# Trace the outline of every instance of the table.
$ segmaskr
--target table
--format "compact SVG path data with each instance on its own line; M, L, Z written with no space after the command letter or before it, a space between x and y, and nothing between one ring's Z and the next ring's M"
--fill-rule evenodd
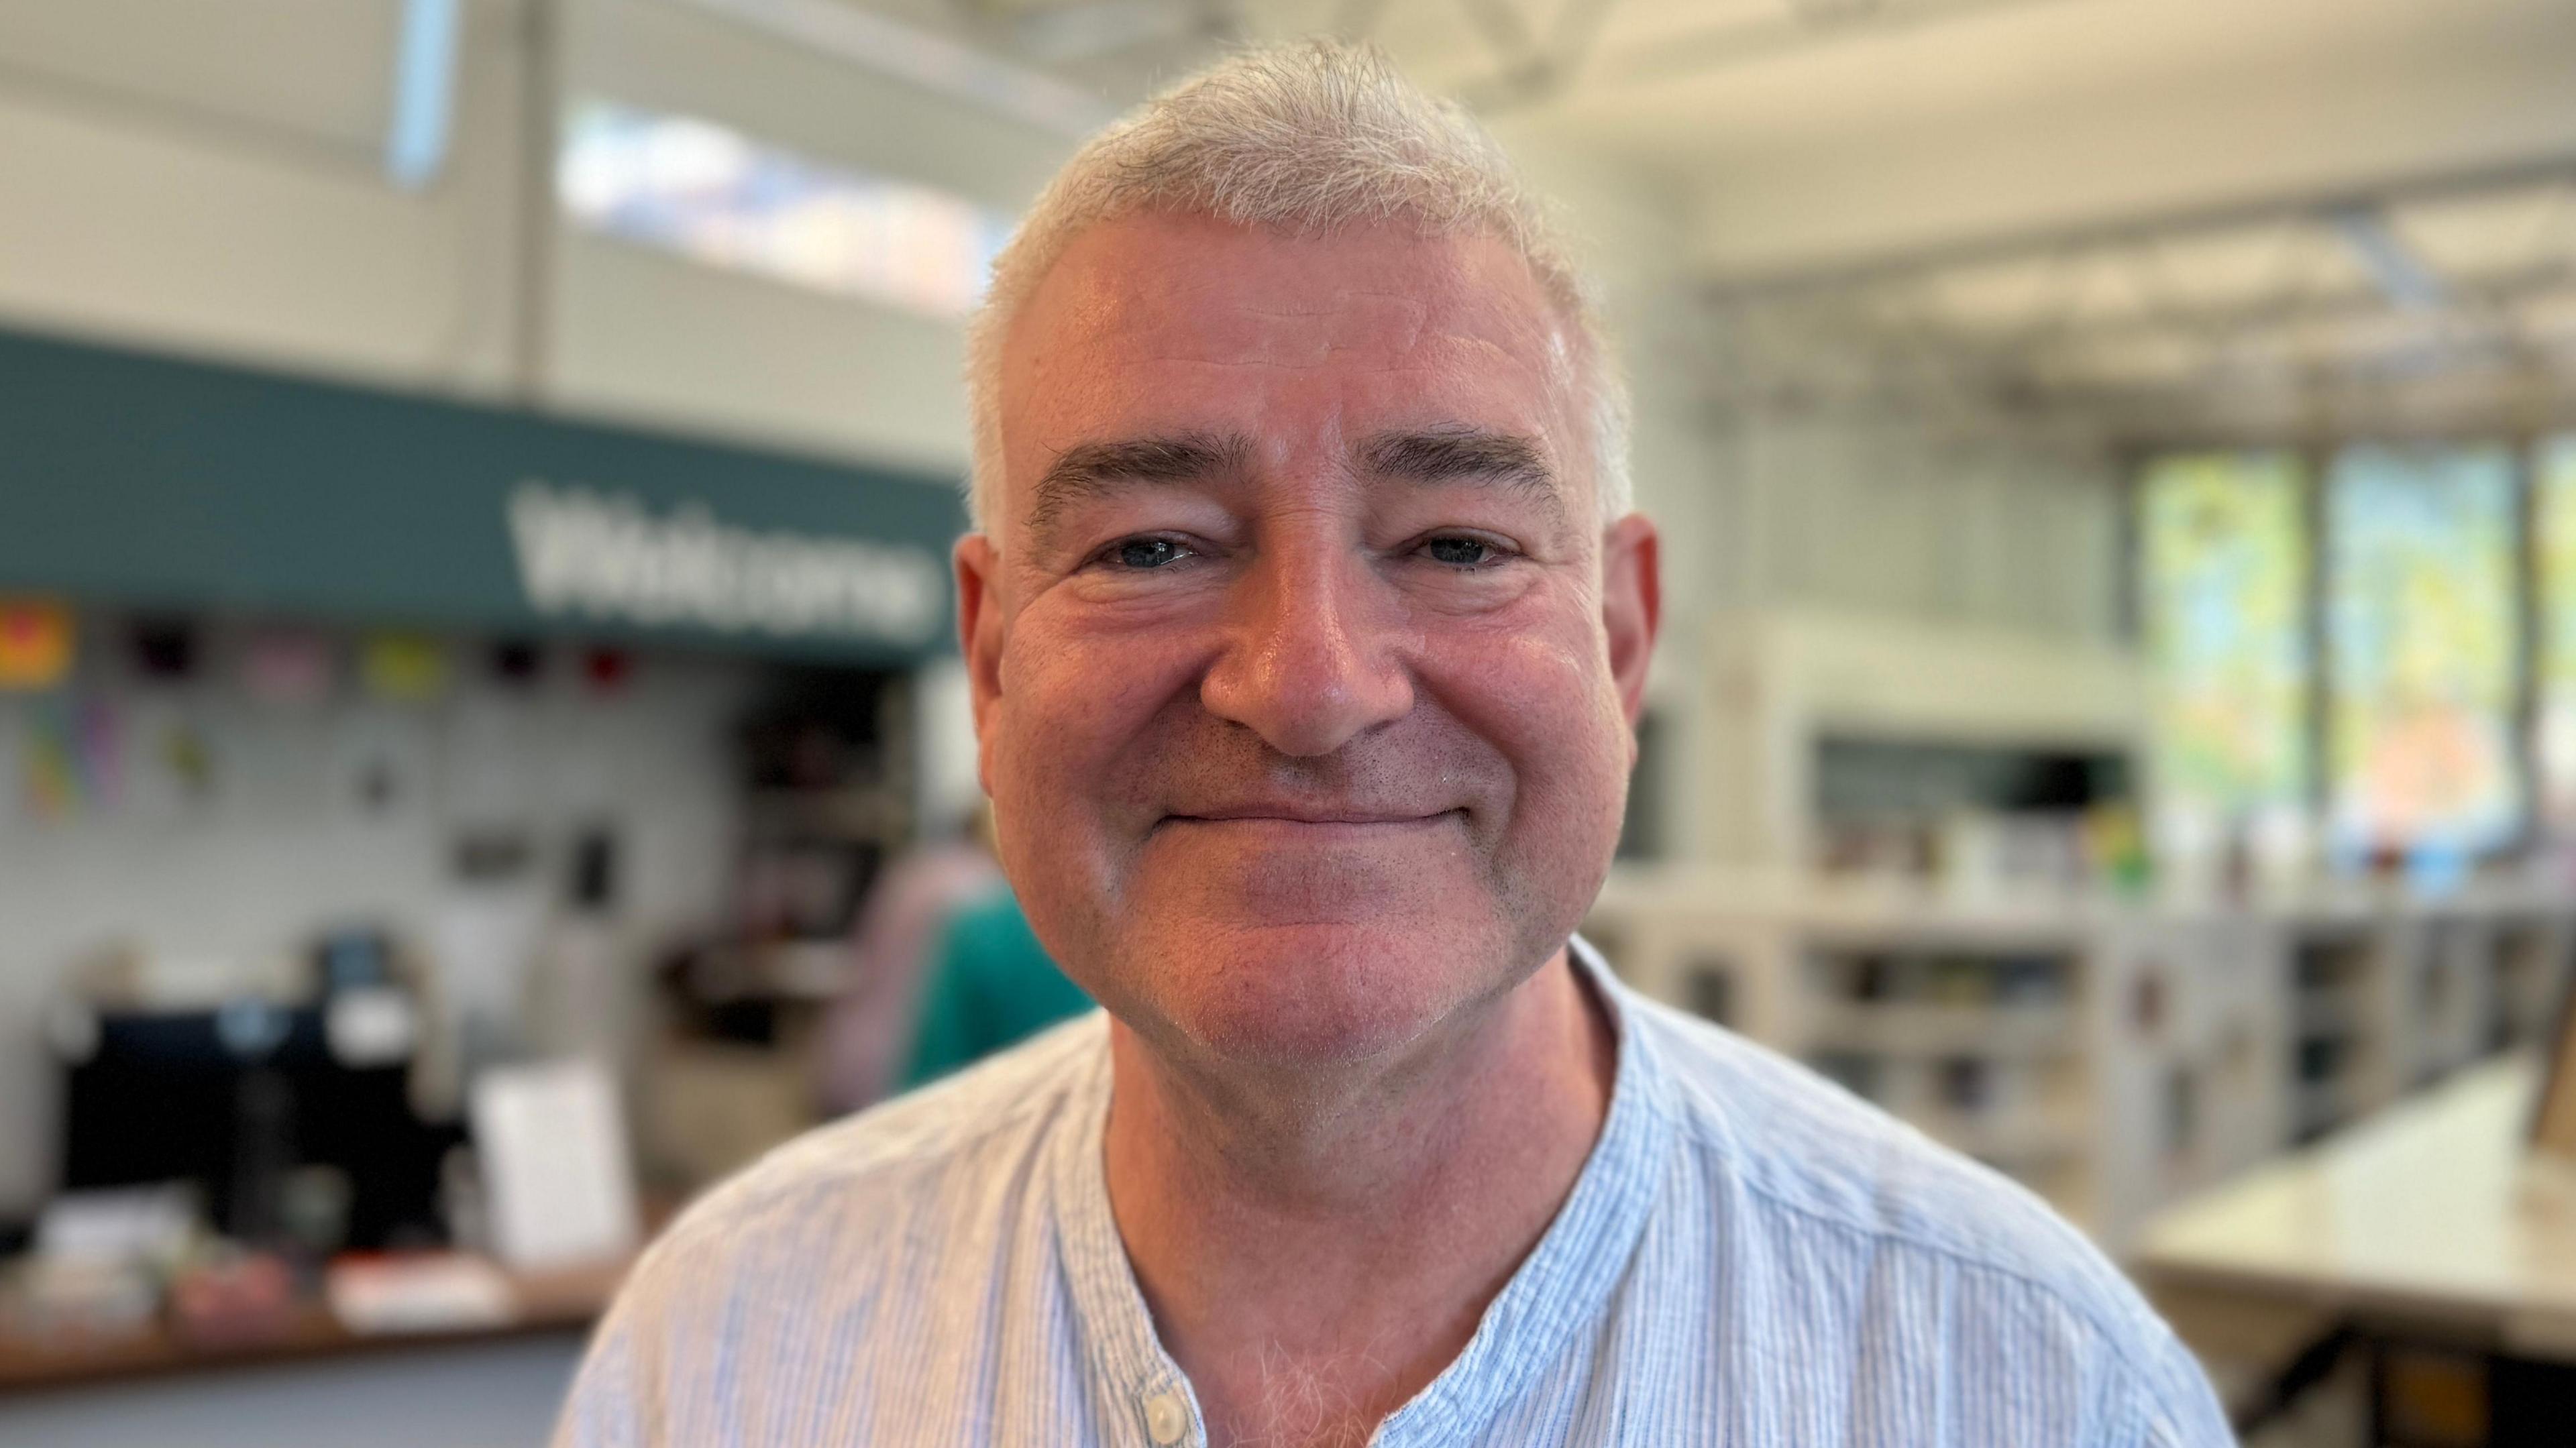
M158 1327L136 1334L42 1343L0 1339L0 1400L19 1393L228 1368L287 1363L542 1335L587 1327L607 1304L625 1268L621 1264L559 1272L510 1274L518 1309L510 1322L449 1332L352 1333L319 1302L302 1304L280 1329L253 1341L219 1345L195 1343Z
M2130 1264L2162 1302L2179 1297L2198 1308L2239 1303L2251 1314L2305 1313L2316 1330L2280 1385L2291 1391L2355 1345L2371 1359L2375 1414L2391 1416L2387 1375L2392 1353L2422 1347L2475 1355L2492 1393L2507 1386L2528 1404L2491 1400L2482 1410L2487 1436L2502 1443L2525 1410L2552 1412L2560 1443L2576 1420L2576 1165L2532 1158L2523 1138L2539 1076L2537 1061L2517 1054L2472 1068L2314 1145L2162 1212L2147 1224ZM2402 1424L2381 1440L2406 1441Z

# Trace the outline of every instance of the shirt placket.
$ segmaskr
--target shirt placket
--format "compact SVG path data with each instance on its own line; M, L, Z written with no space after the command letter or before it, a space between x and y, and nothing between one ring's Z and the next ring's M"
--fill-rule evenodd
M1134 1397L1146 1442L1157 1448L1207 1448L1202 1417L1188 1384L1176 1376L1149 1384Z

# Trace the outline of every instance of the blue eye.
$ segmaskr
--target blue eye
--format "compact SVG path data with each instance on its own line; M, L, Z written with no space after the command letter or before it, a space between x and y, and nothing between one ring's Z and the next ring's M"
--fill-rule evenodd
M1170 539L1140 538L1126 541L1116 546L1115 556L1122 567L1140 570L1150 570L1160 568L1184 556L1187 550Z
M1426 552L1435 561L1456 567L1474 567L1488 562L1494 551L1490 545L1472 538L1460 537L1441 537L1429 540L1424 546Z

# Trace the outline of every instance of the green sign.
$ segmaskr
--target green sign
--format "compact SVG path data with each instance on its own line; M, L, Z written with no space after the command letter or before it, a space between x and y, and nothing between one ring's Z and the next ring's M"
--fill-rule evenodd
M948 548L965 523L953 480L659 436L494 407L408 396L0 332L0 592L56 592L86 603L505 633L579 633L891 664L946 648L952 632Z

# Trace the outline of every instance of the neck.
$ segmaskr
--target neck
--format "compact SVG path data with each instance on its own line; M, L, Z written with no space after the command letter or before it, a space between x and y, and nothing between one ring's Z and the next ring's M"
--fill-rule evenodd
M1562 950L1520 986L1461 1011L1393 1059L1299 1073L1293 1082L1251 1082L1158 1053L1123 1025L1113 1026L1113 1095L1104 1153L1113 1212L1163 1342L1193 1382L1216 1443L1252 1438L1282 1443L1359 1442L1450 1362L1570 1192L1606 1116L1616 1047L1605 1013Z

